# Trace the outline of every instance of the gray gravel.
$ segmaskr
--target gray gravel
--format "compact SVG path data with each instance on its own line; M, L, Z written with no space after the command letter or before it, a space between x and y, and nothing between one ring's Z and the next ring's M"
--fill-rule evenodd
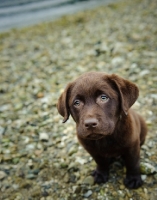
M157 129L156 131L157 115L157 28L156 24L157 10L157 4L155 0L134 0L132 1L123 1L117 4L113 4L90 11L81 12L72 16L64 17L57 21L46 23L29 28L7 32L0 35L0 148L0 199L7 200L83 200L107 199L110 200L144 200L157 200L157 176L156 172L157 168ZM141 151L141 169L144 185L137 190L129 190L124 187L123 183L123 179L125 175L125 169L120 161L115 161L110 170L110 177L108 183L99 185L93 183L93 179L90 175L92 171L95 167L95 163L89 155L78 143L75 132L75 125L71 118L66 124L62 124L62 118L57 112L56 105L58 97L65 87L68 82L84 72L95 70L118 74L134 82L139 86L140 92L140 96L134 107L146 120L149 130L148 136L146 142Z

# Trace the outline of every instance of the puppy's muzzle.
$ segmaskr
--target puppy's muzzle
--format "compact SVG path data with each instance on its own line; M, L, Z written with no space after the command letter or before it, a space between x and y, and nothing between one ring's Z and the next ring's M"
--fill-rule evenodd
M84 138L91 140L96 140L101 138L104 137L102 134L96 133L99 131L97 130L99 127L99 121L95 118L88 118L84 120L84 126L86 131L87 131L85 135L84 133Z

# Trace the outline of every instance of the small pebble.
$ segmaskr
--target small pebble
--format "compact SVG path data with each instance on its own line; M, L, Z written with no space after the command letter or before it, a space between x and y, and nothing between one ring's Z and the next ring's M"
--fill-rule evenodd
M49 135L46 133L41 133L39 134L39 138L42 142L43 141L47 142L49 139Z
M124 185L120 185L119 189L120 187L120 190L124 190L125 188L125 186Z
M93 192L90 190L88 190L84 195L85 198L87 198L91 196Z
M45 95L41 92L40 92L35 96L38 98L43 98L44 96Z
M94 178L91 176L86 177L83 181L83 184L92 185L94 184Z
M7 175L5 172L1 171L0 172L0 180L4 179Z
M148 163L142 162L140 164L140 169L141 173L147 175L152 174L156 172L157 172L156 168L152 165Z

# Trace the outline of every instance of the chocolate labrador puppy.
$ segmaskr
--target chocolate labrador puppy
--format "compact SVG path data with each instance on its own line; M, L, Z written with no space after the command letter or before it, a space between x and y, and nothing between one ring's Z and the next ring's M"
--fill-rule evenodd
M59 112L64 118L64 123L68 120L70 113L76 123L77 135L79 141L87 151L93 158L97 164L97 168L93 173L94 179L96 183L103 183L107 182L109 174L109 167L111 158L121 156L124 160L127 171L126 172L126 177L124 181L125 186L131 189L140 187L142 184L142 180L140 174L139 161L140 163L140 146L144 143L147 131L146 125L142 117L135 112L130 108L134 103L138 97L139 91L135 84L116 75L115 74L109 75L105 73L97 72L90 72L82 75L74 81L68 84L65 90L60 96L57 107Z

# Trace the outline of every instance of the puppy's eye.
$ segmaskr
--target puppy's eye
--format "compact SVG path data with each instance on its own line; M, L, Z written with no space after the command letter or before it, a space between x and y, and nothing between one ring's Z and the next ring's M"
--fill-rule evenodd
M107 96L103 94L104 95L99 96L101 97L101 101L105 102L109 99L108 96Z
M74 106L80 106L80 101L79 100L75 100L74 102Z

